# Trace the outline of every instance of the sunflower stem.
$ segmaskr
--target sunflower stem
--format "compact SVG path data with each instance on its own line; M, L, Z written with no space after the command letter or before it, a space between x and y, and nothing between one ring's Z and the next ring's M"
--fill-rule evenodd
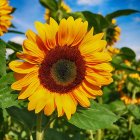
M99 129L97 131L97 140L102 140L102 131L103 130Z
M33 137L31 133L29 135L30 140L33 140Z
M53 128L54 121L56 117L54 114L50 117L50 119L47 124L44 128L44 131L45 133L48 128Z
M36 140L43 140L44 134L44 130L42 128L42 112L40 112L39 114L38 112L37 119L36 134Z
M90 139L93 140L94 140L93 133L93 131L91 130L89 130L90 135Z
M99 129L97 131L97 140L102 140L102 131L103 130ZM98 97L98 100L99 104L103 104L103 100L102 97Z
M133 116L129 116L128 121L128 130L131 131L132 126L134 117Z

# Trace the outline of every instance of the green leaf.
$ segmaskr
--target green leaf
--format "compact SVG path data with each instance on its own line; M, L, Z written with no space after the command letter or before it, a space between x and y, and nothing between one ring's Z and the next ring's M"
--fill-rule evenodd
M25 126L26 129L30 129L30 130L35 126L36 118L36 114L35 116L34 112L29 112L26 108L22 108L14 107L15 106L7 108L7 111L10 116L13 117L13 118L24 126Z
M112 19L120 16L124 16L136 13L136 12L140 12L139 11L131 9L126 9L124 10L118 10L109 14L106 15L106 17L108 20L112 20Z
M140 107L134 104L130 104L132 105L128 105L127 107L131 114L134 116L138 119L140 119Z
M123 101L117 100L109 104L110 109L115 113L121 115L125 113L126 113L126 107Z
M103 32L102 31L103 29L109 26L109 23L102 15L93 13L88 11L84 11L82 12L85 18L86 21L87 19L90 28L93 27L94 27L95 33Z
M136 139L137 138L139 140L140 140L140 125L137 125L133 124L132 127L132 132Z
M118 117L112 112L103 105L99 104L95 102L92 102L91 105L91 107L87 109L79 109L71 118L69 122L74 125L80 128L84 129L95 130L99 129L106 128L110 127L116 120L117 122Z
M4 41L0 39L0 76L2 76L6 74L6 43Z
M138 79L133 78L129 77L127 77L128 81L132 83L136 86L140 87L140 83Z
M8 41L7 46L7 48L9 48L17 52L18 51L22 51L22 45L16 43L11 41Z
M19 31L13 30L8 30L8 33L12 33L21 34L26 34L24 33Z
M14 72L9 72L11 73L8 73L2 77L0 79L0 88L3 86L5 86L13 83L15 80L13 73Z
M125 58L123 59L131 60L135 59L136 55L134 51L131 49L127 47L124 47L120 49L120 55L121 55Z
M11 72L7 74L0 78L0 108L4 108L2 109L10 107L14 105L17 105L18 101L17 103L17 99L16 101L18 95L11 89L9 85L15 81L13 74L13 72Z
M48 129L46 134L45 132L45 140L68 140L68 136L66 136L63 132L59 132L55 129Z
M12 106L17 105L17 100L16 102L17 96L18 95L11 91L13 90L8 86L4 86L0 88L0 108L4 109L5 108L11 107Z
M40 3L45 7L53 11L57 11L58 9L57 1L55 0L40 0Z

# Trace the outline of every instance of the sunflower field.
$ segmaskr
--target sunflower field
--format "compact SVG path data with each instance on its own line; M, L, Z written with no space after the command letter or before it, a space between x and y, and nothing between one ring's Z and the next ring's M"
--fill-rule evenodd
M15 17L13 15L19 7L12 7L10 1L6 0L0 0L0 140L140 140L140 60L137 59L135 53L131 48L119 46L115 48L115 44L121 39L121 29L116 21L122 16L127 19L131 14L140 14L138 10L134 9L122 9L103 15L100 13L95 13L88 10L78 11L73 11L71 7L62 0L38 0L38 4L44 8L44 22L34 21L35 30L28 29L23 33L20 28L16 28L16 24L12 24ZM17 35L21 35L25 38L22 44L11 40L3 39L10 33Z

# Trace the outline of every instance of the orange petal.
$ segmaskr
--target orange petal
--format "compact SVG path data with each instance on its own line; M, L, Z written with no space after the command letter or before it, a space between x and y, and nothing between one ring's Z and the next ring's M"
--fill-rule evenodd
M36 44L37 44L38 48L41 50L43 51L41 52L48 52L48 50L46 46L44 44L40 37L35 33L31 30L27 30L26 35L28 39Z
M95 96L101 96L103 94L101 88L92 84L91 84L84 80L82 83L82 85L83 89L87 91L90 95Z
M26 89L21 91L18 97L18 99L24 99L32 95L33 93L34 95L34 93L39 86L40 84L40 82L38 78L37 80L32 82Z
M25 62L17 61L16 60L9 63L9 65L10 69L14 71L15 72L24 74L25 73L29 73L37 69L37 66L29 63L27 62Z
M87 56L84 58L87 64L94 64L107 62L112 60L112 59L108 52L97 52L93 54L91 54L88 56Z
M32 56L30 55L25 53L21 53L17 52L17 54L16 54L18 58L19 58L28 62L32 64L40 64L42 61L43 60L38 57L34 56Z
M90 83L94 85L100 86L105 85L107 85L111 83L112 81L111 77L108 78L104 76L98 74L93 71L93 73L87 73L87 75L85 77L86 80Z
M36 43L33 42L27 39L25 41L24 39L23 46L23 52L31 55L34 56L38 57L43 60L45 56L45 53L39 49L39 48Z
M58 40L58 42L59 46L64 47L62 46L66 45L67 35L68 31L67 33L67 20L66 19L62 19L60 22L57 36Z
M35 71L28 73L26 76L19 80L15 82L11 85L11 88L15 90L20 90L24 87L28 86L31 82L38 79L38 71Z
M86 66L94 70L103 71L111 72L113 69L113 68L110 64L106 63L103 63L94 65L90 64L87 64Z
M72 94L79 103L81 106L85 107L89 107L90 105L90 103L87 97L85 97L87 96L83 94L85 93L82 93L79 89L78 91L77 89L73 91L73 94Z
M75 35L75 38L72 44L72 46L75 46L81 42L87 32L87 28L88 28L88 22L86 21L84 23L83 22L81 22L81 19L77 19L75 20L75 26L77 26L75 33L76 35ZM78 25L78 26L77 25Z

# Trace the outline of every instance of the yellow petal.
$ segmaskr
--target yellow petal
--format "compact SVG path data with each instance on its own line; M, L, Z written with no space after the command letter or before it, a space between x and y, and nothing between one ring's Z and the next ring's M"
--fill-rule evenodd
M17 54L16 54L18 58L19 58L28 62L32 64L40 64L42 62L42 58L41 60L40 57L33 56L27 53L21 53L17 52Z
M15 61L13 61L9 63L9 65L10 69L14 71L15 72L20 73L24 73L22 74L26 73L29 73L33 71L38 69L39 68L35 65L31 64L27 62Z
M38 71L35 71L28 73L26 76L19 80L15 82L11 85L11 88L15 90L20 90L24 87L28 86L31 82L38 79Z
M44 52L39 49L36 43L33 42L27 39L25 41L24 39L23 46L23 52L29 54L33 56L35 56L41 59L41 62L43 60L45 56Z
M112 59L108 52L97 52L95 53L90 55L85 57L86 58L84 58L87 64L94 64L107 62L112 60Z
M83 89L85 89L90 95L95 96L101 96L103 94L101 89L100 88L100 87L94 85L89 83L86 81L82 82L82 84Z
M63 113L61 112L63 112L62 107L63 101L62 103L61 96L59 93L56 93L55 96L55 103L57 108L58 116L58 117L62 116Z
M73 91L73 95L77 101L78 101L81 106L85 107L89 107L90 105L90 103L88 99L84 94L85 93L82 93L79 89L78 91L77 89Z
M42 93L43 87L41 86L39 86L35 92L33 92L35 93L31 95L28 99L29 99L28 110L30 111L35 109L38 103L42 101L43 98L44 100L44 98L47 93L43 92Z
M45 26L43 23L37 21L33 24L35 24L35 27L39 35L39 36L44 43L45 44L46 43L46 39Z
M32 82L26 89L21 91L18 97L18 99L24 99L32 95L33 93L34 95L34 93L39 86L40 84L39 79L37 79L37 80Z
M35 33L31 30L27 30L26 35L28 39L29 40L36 44L37 44L38 48L43 51L41 52L43 53L44 52L48 52L48 50L46 46L44 44L40 37Z
M35 109L35 113L39 113L42 109L43 111L43 109L46 105L48 101L49 99L50 101L50 95L49 91L48 94L46 90L42 88L41 94L43 91L44 95L40 100L40 102L38 102Z
M99 51L103 51L105 49L107 42L104 40L100 40L95 42L93 41L91 41L87 43L86 44L79 47L79 49L82 55L86 57L86 55L93 54L95 52Z
M55 107L54 98L54 94L52 93L50 93L50 97L49 98L51 99L47 100L46 105L44 109L44 113L47 115L51 115L54 111L56 106Z
M72 107L71 100L71 99L69 95L67 94L62 94L61 97L62 101L63 109L66 115L68 120L71 118L71 111L72 113L71 108L72 108L71 105Z

